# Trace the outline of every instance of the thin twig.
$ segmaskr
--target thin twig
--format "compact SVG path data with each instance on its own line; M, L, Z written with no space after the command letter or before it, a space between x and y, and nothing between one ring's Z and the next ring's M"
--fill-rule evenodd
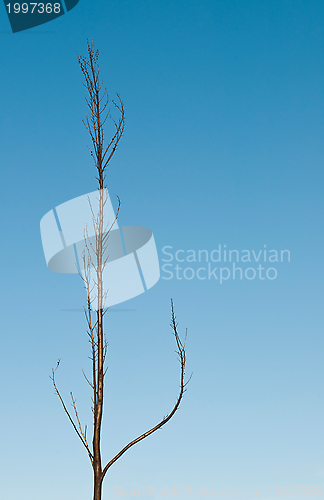
M87 443L79 432L68 410L67 409L63 399L56 385L55 378L55 373L60 363L60 360L58 360L57 365L55 369L52 369L52 378L50 375L50 379L52 380L56 393L58 396L61 402L65 412L67 415L75 431L79 437L81 441L85 447L87 451L92 464L93 464L93 460L94 458L89 448Z

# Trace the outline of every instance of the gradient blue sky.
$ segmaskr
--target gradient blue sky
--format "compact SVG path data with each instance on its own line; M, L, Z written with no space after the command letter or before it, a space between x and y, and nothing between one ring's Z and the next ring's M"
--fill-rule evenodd
M95 173L87 147L89 139L82 123L86 112L85 93L76 54L86 50L86 37L93 38L100 51L101 74L112 98L119 91L125 104L126 131L107 174L108 191L121 197L120 224L146 226L152 228L161 260L163 247L212 250L226 244L228 249L290 249L291 263L277 263L278 275L275 280L229 280L221 285L215 280L161 280L150 291L109 311L106 322L109 350L103 435L103 453L105 461L171 410L177 396L179 371L170 328L170 297L174 299L181 334L188 328L188 373L194 372L180 410L167 426L129 451L110 469L104 484L104 499L114 498L114 487L131 488L189 486L196 488L245 488L250 499L253 487L263 487L263 500L271 500L269 486L324 486L323 289L323 116L324 94L323 38L324 4L318 0L203 0L197 1L81 0L75 8L56 21L13 35L3 5L0 17L1 61L1 193L2 261L0 397L1 407L0 499L13 500L92 499L92 479L89 459L65 416L48 377L58 358L62 361L56 380L66 399L73 390L84 423L91 425L90 395L80 369L89 367L86 327L82 313L64 310L82 308L86 298L79 277L52 273L46 268L38 226L42 216L56 205L96 189Z

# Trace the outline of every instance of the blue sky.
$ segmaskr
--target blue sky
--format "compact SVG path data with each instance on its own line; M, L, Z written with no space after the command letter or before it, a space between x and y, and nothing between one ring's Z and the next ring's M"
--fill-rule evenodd
M81 309L86 297L78 276L51 273L46 267L38 225L43 215L59 204L96 189L95 173L87 147L90 142L82 122L86 112L85 93L76 54L86 51L86 37L92 38L100 52L100 72L111 97L118 91L123 99L126 116L125 134L109 168L107 186L112 199L116 193L121 199L120 225L143 225L153 230L162 269L165 245L171 247L174 259L176 250L206 250L209 254L220 246L237 250L290 249L290 262L262 263L277 270L277 279L210 280L163 278L148 292L110 310L105 321L109 347L102 453L107 461L132 439L149 428L171 410L178 392L179 372L170 327L170 301L173 297L181 334L188 328L188 374L194 373L178 413L163 429L130 450L111 468L104 485L104 498L115 498L114 489L191 487L214 489L245 488L250 499L253 489L262 487L262 499L271 500L271 486L324 487L323 294L323 110L324 100L323 21L324 7L322 1L253 0L96 1L81 0L73 10L53 22L13 35L3 6L0 17L1 57L1 106L2 312L0 378L2 446L0 457L0 498L15 500L92 499L92 480L89 460L61 408L48 376L60 357L62 362L56 379L66 399L72 389L84 423L91 425L90 396L80 368L89 369L86 327L82 313L65 309ZM179 267L197 269L200 263L178 262ZM241 267L258 267L254 261Z

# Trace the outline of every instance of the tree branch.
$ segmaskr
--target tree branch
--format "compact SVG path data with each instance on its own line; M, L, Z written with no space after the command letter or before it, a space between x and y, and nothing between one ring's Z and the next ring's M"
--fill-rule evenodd
M102 480L110 467L130 448L159 429L169 421L178 409L184 393L186 390L185 388L190 380L191 376L186 383L184 381L185 377L186 355L185 348L186 340L187 336L186 335L183 345L177 331L177 327L176 318L174 312L173 301L171 300L171 325L178 349L177 353L179 356L179 360L181 365L180 384L180 390L178 398L171 412L165 417L155 426L135 439L129 443L111 460L107 464L104 468L102 472Z
M58 360L57 365L55 369L52 369L52 376L53 377L49 376L53 383L56 393L58 396L61 402L65 412L67 415L75 431L79 437L82 443L85 447L88 453L91 462L93 465L93 456L89 448L87 443L79 432L69 412L66 407L63 399L56 385L55 380L55 373L60 363L60 360Z

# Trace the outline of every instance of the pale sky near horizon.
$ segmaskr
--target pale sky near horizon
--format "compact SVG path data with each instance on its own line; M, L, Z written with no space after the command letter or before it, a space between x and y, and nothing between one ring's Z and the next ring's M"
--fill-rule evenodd
M3 5L0 16L1 60L1 119L2 309L0 387L2 442L0 458L0 500L87 500L93 497L90 461L61 408L48 376L60 357L57 382L67 400L72 389L84 424L91 428L90 394L80 368L89 369L89 350L83 313L85 294L78 275L56 274L46 268L39 230L40 218L54 207L96 189L95 171L87 147L91 143L82 122L87 110L77 55L86 51L86 37L92 38L100 53L101 76L112 100L118 91L125 105L126 130L107 173L107 189L116 208L116 193L121 199L120 225L146 226L153 231L160 261L161 279L152 289L108 311L105 326L109 344L102 454L106 462L131 440L155 424L172 409L179 389L179 370L170 324L170 298L174 300L180 335L188 328L187 373L194 372L179 410L164 428L131 449L112 467L105 480L103 500L119 498L115 493L148 487L175 491L183 486L223 496L221 490L246 488L246 498L253 498L253 488L262 488L262 499L312 497L319 498L324 482L323 295L323 210L324 4L318 0L187 0L97 0L81 0L74 10L47 24L13 35ZM106 124L106 140L113 130ZM290 487L283 494L276 487Z

